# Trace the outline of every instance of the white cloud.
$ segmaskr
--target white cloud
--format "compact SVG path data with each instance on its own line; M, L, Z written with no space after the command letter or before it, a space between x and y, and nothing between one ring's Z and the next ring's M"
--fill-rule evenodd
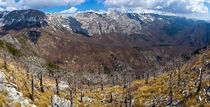
M9 11L17 10L17 8L13 7L6 7L6 10Z
M75 13L78 9L74 7L72 7L68 9L60 12L61 14L65 15L69 15Z
M210 0L206 0L207 3L210 3Z
M85 2L87 0L20 0L17 2L14 1L16 0L0 0L0 6L11 7L13 7L17 9L41 9L50 7L55 6L73 6L78 5Z
M210 2L210 0L105 0L105 5L109 8L118 8L135 9L139 8L150 9L155 10L168 12L181 14L182 13L186 14L193 13L208 13L208 7L203 4L206 2Z
M4 9L0 7L0 11L4 11Z

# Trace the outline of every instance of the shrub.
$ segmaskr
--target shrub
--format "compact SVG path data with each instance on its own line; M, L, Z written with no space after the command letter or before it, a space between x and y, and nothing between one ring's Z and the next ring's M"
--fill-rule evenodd
M10 44L6 44L6 47L10 53L11 53L15 56L17 57L21 57L23 55L21 51L16 49Z

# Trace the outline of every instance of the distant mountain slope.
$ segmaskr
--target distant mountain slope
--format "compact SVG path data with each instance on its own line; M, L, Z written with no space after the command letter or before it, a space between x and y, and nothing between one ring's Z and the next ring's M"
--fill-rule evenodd
M169 61L174 57L189 53L193 50L201 47L209 43L209 24L204 21L197 21L180 17L172 16L168 16L153 14L124 13L116 11L105 12L101 13L95 12L82 12L66 18L56 13L54 14L46 13L36 10L16 10L11 12L1 12L1 27L0 34L3 36L9 36L5 34L8 34L16 39L17 39L19 48L24 54L24 52L39 56L50 62L57 63L58 61L60 65L65 65L74 70L89 70L98 71L96 66L102 65L112 71L114 71L119 62L127 64L131 71L136 71L148 65L147 59L150 62L156 63L161 66L164 66L165 62ZM140 71L144 73L144 70Z
M3 28L7 30L13 29L20 30L18 29L28 28L39 27L48 25L46 24L48 23L44 20L46 17L45 13L42 12L37 10L16 10L11 12L10 12L4 16L3 17L3 22L4 26Z
M49 75L45 72L36 71L35 68L29 70L21 67L21 65L19 62L11 61L7 60L7 69L5 69L5 65L4 60L0 60L0 79L2 83L0 85L0 106L30 106L34 107L39 106L59 106L64 107L75 106L84 107L88 106L105 107L113 107L130 106L134 107L145 106L201 106L208 107L210 99L210 76L209 78L210 68L209 64L210 58L210 53L209 48L199 50L201 51L198 53L185 63L179 66L175 63L174 63L165 67L170 68L163 71L162 70L160 75L154 75L150 72L147 84L146 76L142 79L137 80L132 82L130 78L135 78L128 74L122 79L113 76L115 83L106 83L107 79L107 75L105 74L94 73L92 72L90 76L87 72L81 73L76 74L76 72L56 72L55 76ZM43 86L44 91L41 91L40 75L43 75ZM56 83L57 78L58 79L59 95L56 95L58 89ZM32 88L30 87L34 87L34 95L33 97L34 101L32 101ZM200 82L202 76L202 80L199 92L198 89ZM101 80L105 84L102 89ZM59 73L60 77L56 77Z

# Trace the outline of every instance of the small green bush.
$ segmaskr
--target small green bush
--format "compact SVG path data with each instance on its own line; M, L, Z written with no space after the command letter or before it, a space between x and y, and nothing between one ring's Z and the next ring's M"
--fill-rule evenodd
M53 69L59 70L61 68L59 66L53 63L49 62L46 64L47 68L52 70Z
M23 55L21 51L16 49L10 44L6 44L6 47L10 53L11 53L15 56L17 57L21 57Z

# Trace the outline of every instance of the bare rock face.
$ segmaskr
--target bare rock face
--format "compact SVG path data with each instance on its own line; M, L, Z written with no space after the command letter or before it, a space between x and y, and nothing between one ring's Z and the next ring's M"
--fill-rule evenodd
M103 13L89 12L79 13L73 16L74 18L82 24L81 28L87 30L89 35L92 36L95 34L99 34L97 35L103 34L107 34L116 32L120 32L128 34L133 33L139 33L141 29L141 26L139 22L135 20L131 19L125 14L119 12L111 11L113 12Z
M35 105L31 104L30 105L30 100L27 98L23 97L23 94L17 90L17 86L14 84L9 84L6 79L6 77L4 73L0 71L0 91L5 91L7 92L7 96L10 101L13 102L18 102L22 105L20 106L27 106L36 107Z
M64 29L68 31L71 31L71 28L70 28L68 23L67 23L65 18L60 14L56 13L52 14L48 13L46 15L47 18L44 20L47 22L48 26L46 26L52 30L52 31L56 31L58 29Z
M19 41L14 37L9 34L8 34L2 37L3 42L4 41L14 46L15 46L16 49L21 49L21 45Z

